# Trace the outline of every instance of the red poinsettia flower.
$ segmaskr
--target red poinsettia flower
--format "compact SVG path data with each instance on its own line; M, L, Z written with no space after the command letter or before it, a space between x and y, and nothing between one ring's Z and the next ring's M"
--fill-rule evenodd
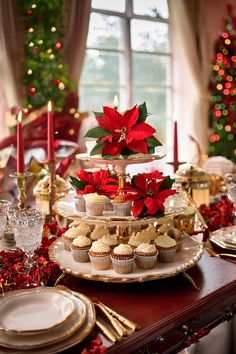
M116 109L109 107L105 106L103 109L104 117L96 117L97 120L100 126L111 134L105 136L100 139L101 142L107 142L102 151L102 155L119 155L124 148L128 148L134 152L148 154L148 147L146 139L151 136L155 133L155 129L145 122L137 123L139 116L139 110L137 106L133 107L132 109L128 110L123 114L120 114Z
M151 173L144 173L134 176L132 186L124 188L127 193L125 197L126 201L133 201L132 212L134 217L138 217L142 214L149 215L155 215L159 212L164 213L165 209L164 203L167 197L176 193L176 191L170 189L172 185L173 181L168 176L164 177L160 172L156 171Z
M111 176L108 170L101 169L97 171L93 172L88 172L82 169L81 168L80 172L76 173L78 180L76 180L72 178L71 183L76 189L77 194L82 194L80 195L91 193L95 193L109 196L111 197L116 194L117 190L117 180L116 178Z

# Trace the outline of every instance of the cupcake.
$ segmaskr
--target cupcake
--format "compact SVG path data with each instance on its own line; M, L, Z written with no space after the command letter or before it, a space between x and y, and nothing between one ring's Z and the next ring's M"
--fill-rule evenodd
M81 224L81 221L79 220L75 220L71 222L68 227L70 228L73 227L77 226Z
M192 234L194 233L195 223L195 210L190 206L188 206L181 215L176 216L173 220L174 224L174 227L181 230L182 231L187 233L188 234Z
M126 202L124 199L124 198L118 196L112 201L113 207L113 208L115 215L120 216L130 216L131 214L131 209L132 203L130 202Z
M155 243L156 247L159 252L158 254L158 258L159 262L165 263L169 263L173 261L176 251L177 245L175 240L170 237L166 235L162 235L164 236L159 236L155 239Z
M156 263L157 259L157 254L158 252L155 245L154 244L142 243L135 249L135 260L139 268L146 269L150 269L154 267Z
M101 241L107 244L112 249L118 245L118 239L117 235L110 235L109 233L105 235L101 238Z
M91 247L89 250L89 257L93 267L97 270L102 270L107 269L109 268L111 263L110 256L110 247L105 243L100 240L98 240L93 242Z
M161 225L158 229L158 234L161 235L165 235L163 234L167 233L170 228L170 227L169 223L165 223Z
M175 251L179 252L181 251L183 243L183 233L179 230L175 228L173 228L168 230L167 235L174 239L176 241L177 245L177 250Z
M128 243L132 248L133 249L134 249L139 245L142 243L149 243L149 242L146 236L144 234L143 236L141 232L137 232L139 233L133 233L130 237Z
M90 236L90 238L94 241L100 239L104 236L108 234L108 227L107 229L106 225L101 225L97 224L99 225L95 225L95 227Z
M156 230L156 229L153 225L149 225L151 226L147 226L149 227L141 231L141 235L145 237L149 242L153 242L157 237L158 236Z
M83 195L79 195L75 196L76 203L75 201L76 210L80 212L84 212L86 211L85 202Z
M113 249L111 256L112 264L115 271L116 272L120 274L124 274L131 273L133 269L134 260L134 256L133 251L130 245L126 244L121 244L119 245Z
M88 216L101 216L103 212L105 203L106 203L107 199L107 197L103 195L99 195L96 193L90 193L85 195L84 196L84 197L86 205L86 212Z
M69 228L63 235L62 233L62 238L64 242L64 246L65 250L70 251L70 248L71 244L75 238L79 235L79 233L76 227L71 227L73 228Z
M73 240L70 246L70 247L74 260L81 263L84 263L89 261L89 257L88 252L91 246L91 240L85 236L81 235L80 235Z

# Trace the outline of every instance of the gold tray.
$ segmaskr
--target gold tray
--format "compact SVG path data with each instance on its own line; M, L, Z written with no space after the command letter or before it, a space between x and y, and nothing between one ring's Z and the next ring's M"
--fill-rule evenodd
M134 265L133 273L127 274L118 274L111 268L107 270L94 270L90 262L84 263L79 263L74 260L71 252L64 250L64 246L62 238L57 239L49 248L49 255L50 259L57 263L62 271L73 275L79 277L91 280L113 283L124 283L141 282L165 278L171 277L183 272L192 267L199 261L204 251L203 244L195 239L194 237L186 236L183 240L183 247L181 252L177 252L173 263L156 263L156 265L153 269L147 270L143 270Z

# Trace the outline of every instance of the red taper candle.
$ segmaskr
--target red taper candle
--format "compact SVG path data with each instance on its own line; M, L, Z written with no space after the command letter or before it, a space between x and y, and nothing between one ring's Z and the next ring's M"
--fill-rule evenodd
M22 111L19 111L17 118L17 173L24 173L24 150L22 134Z
M48 110L47 119L47 153L48 161L50 162L54 162L55 160L54 142L53 123L52 108L52 104L50 100L48 103L47 112Z
M173 150L174 148L173 153L174 157L173 155L173 160L174 172L176 172L177 171L179 166L178 155L178 132L177 121L174 121L174 143Z

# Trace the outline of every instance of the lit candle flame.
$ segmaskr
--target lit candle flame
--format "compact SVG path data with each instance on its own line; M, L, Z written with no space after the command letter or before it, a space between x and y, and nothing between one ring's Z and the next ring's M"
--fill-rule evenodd
M49 99L47 108L48 112L52 112L52 103Z
M17 120L20 124L22 121L22 111L20 110L17 117Z
M114 108L118 108L118 97L116 94L114 97L114 101L113 102Z

